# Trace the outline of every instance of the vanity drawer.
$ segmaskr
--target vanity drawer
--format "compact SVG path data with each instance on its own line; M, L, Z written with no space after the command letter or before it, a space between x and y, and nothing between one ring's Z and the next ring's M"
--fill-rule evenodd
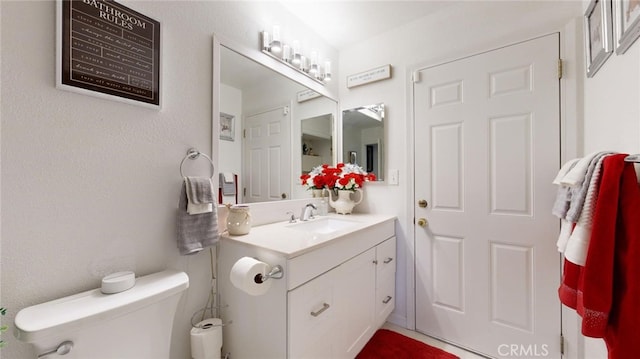
M390 238L377 246L376 249L377 277L385 276L389 273L396 273L396 265L397 261L396 256L396 236Z
M314 357L334 357L337 352L336 341L334 337L339 318L336 298L337 294L337 270L332 270L288 293L288 358L307 358L312 352Z

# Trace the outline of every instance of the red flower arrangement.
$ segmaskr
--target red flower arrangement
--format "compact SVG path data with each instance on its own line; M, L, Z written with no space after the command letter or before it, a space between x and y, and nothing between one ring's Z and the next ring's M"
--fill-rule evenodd
M327 188L331 190L354 190L363 186L364 182L371 181L375 181L376 177L374 173L367 173L359 165L339 163L334 167L324 164L315 168L307 174L303 174L300 178L303 185L307 185L308 189L318 189Z

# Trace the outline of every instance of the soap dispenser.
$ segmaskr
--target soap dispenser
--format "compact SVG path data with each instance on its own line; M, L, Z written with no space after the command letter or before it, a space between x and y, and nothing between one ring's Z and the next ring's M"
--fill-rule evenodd
M324 216L328 215L328 202L327 197L322 196L316 205L317 209L317 214L320 216Z

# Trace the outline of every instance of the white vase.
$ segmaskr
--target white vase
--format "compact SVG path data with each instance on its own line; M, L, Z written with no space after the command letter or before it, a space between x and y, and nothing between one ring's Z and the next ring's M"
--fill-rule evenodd
M241 235L248 234L250 230L251 226L251 219L249 210L249 206L245 205L235 205L229 208L229 212L226 223L227 225L227 229L230 235Z
M338 190L338 199L334 201L333 196L330 191L329 201L331 206L335 209L336 213L341 214L351 214L354 207L362 201L364 196L362 189L355 189L355 192L350 190ZM360 194L359 198L356 202L351 198L351 194L355 194L356 193Z

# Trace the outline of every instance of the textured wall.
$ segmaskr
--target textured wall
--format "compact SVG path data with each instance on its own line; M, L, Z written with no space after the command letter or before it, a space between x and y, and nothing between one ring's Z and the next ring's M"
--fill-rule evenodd
M11 310L3 322L11 324L16 312L24 307L97 287L103 275L116 270L133 270L142 275L168 268L184 270L190 275L191 286L179 309L172 344L172 358L189 358L189 320L193 312L206 303L210 276L208 251L189 257L179 257L175 242L175 212L180 184L179 165L188 148L195 147L206 153L211 149L212 36L215 32L251 48L257 47L259 32L279 21L283 34L296 34L316 43L325 54L338 55L273 3L194 1L119 1L124 5L160 21L162 28L162 75L163 109L159 111L55 89L55 1L1 1L2 64L1 73L2 214L1 303ZM17 342L9 332L2 337L10 343L1 352L8 358L27 358L31 352L30 346ZM207 174L210 168L197 161L195 166L186 169L189 174Z

